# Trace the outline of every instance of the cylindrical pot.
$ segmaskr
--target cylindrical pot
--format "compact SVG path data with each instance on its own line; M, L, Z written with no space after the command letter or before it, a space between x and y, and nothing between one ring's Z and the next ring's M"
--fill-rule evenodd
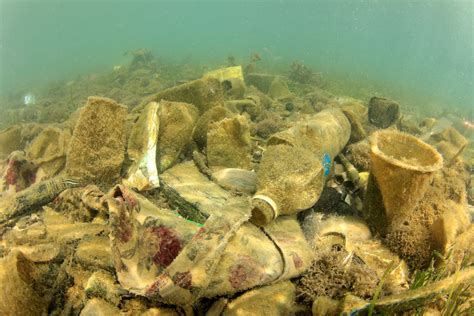
M370 138L371 174L366 195L365 208L367 218L379 231L384 236L388 226L393 226L395 222L402 223L409 219L410 213L424 195L435 172L443 166L443 159L436 149L413 136L396 131L382 130L373 134Z

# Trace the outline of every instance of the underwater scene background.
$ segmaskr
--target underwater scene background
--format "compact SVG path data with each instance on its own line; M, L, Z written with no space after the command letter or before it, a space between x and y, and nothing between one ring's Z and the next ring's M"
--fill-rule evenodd
M94 1L34 1L19 1L1 0L0 5L0 90L2 95L20 89L26 92L57 79L73 80L77 75L112 69L114 65L126 63L130 58L125 52L143 48L150 49L155 56L173 60L199 63L210 67L225 63L227 56L234 55L238 63L245 63L251 54L259 53L263 62L272 66L287 65L296 60L309 66L327 78L336 79L333 85L354 96L378 93L419 107L472 108L474 96L474 62L473 1L399 1L184 1L114 1L110 0Z
M323 1L223 1L0 0L0 315L174 315L474 315L474 55L474 1L343 0Z

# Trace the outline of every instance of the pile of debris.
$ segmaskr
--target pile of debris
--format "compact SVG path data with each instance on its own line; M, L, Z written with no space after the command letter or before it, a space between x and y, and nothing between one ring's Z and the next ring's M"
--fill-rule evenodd
M474 280L473 255L474 230L468 208L470 178L461 155L468 140L443 120L427 119L418 124L402 115L398 102L375 96L368 102L333 95L315 86L311 93L299 94L289 90L287 78L275 74L243 73L240 65L205 73L202 78L169 88L145 98L131 110L109 98L89 97L87 103L62 124L16 124L0 132L0 315L75 315L181 315L304 314L323 315L369 311L397 313L422 307L444 309L441 298L449 296L460 310L469 307L472 290L464 287ZM426 268L439 272L419 286L419 272Z

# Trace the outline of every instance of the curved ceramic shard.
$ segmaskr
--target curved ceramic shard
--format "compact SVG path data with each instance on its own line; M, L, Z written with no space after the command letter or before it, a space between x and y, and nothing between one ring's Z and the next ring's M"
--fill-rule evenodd
M207 134L207 147L206 151L208 164L211 169L228 168L234 168L251 169L251 164L250 129L248 120L245 116L239 115L232 118L226 118L210 124Z

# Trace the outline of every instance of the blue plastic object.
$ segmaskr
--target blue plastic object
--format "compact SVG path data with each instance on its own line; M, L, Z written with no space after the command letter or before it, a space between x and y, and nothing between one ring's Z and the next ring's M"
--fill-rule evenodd
M330 172L331 164L332 164L331 159L328 153L325 153L323 156L322 164L324 169L324 176L328 176Z

